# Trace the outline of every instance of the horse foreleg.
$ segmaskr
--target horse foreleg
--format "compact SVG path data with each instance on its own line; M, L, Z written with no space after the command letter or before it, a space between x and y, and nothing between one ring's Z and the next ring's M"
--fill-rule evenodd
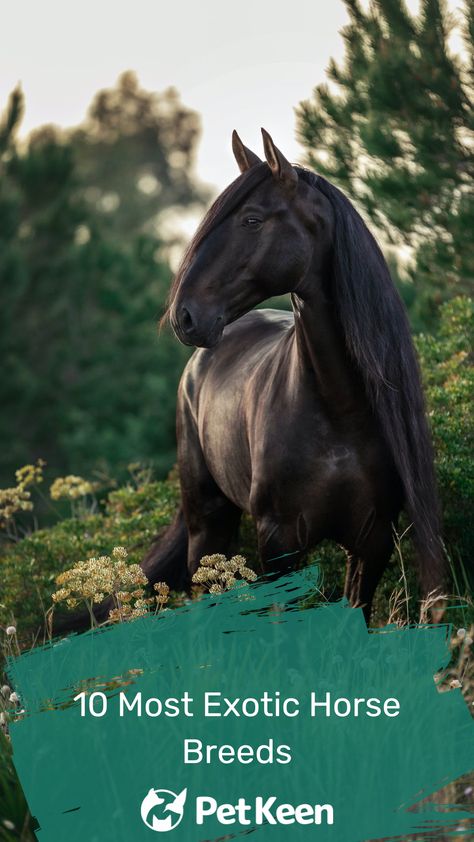
M242 511L225 496L214 480L207 467L192 412L181 394L178 406L178 457L183 513L188 535L188 554L187 559L188 573L191 578L203 556L217 553L227 555L232 544L237 536Z
M189 534L188 555L188 570L191 577L195 572L202 557L207 555L216 554L228 555L238 533L241 511L223 496L219 501L214 494L212 505L217 507L210 511L203 504L203 499L193 501L191 506L188 510L188 530Z
M285 573L297 564L304 554L305 550L298 532L298 523L282 523L271 517L262 517L257 519L257 531L259 556L264 569L268 571Z
M390 559L393 549L392 527L390 523L380 525L376 524L368 537L360 547L355 548L353 552L349 552L347 564L344 594L353 607L362 607L366 621L369 623L373 599L377 587Z

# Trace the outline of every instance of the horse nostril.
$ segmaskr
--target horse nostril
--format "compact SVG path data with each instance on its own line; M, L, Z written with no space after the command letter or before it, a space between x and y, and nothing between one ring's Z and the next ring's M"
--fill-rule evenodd
M186 307L182 307L181 314L181 326L185 333L188 334L193 330L193 321L190 313Z

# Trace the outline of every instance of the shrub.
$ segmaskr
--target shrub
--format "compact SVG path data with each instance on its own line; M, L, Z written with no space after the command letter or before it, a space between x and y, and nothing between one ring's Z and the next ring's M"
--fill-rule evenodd
M0 625L8 625L14 617L18 619L18 630L23 639L26 629L33 636L44 623L44 615L51 605L51 596L56 587L56 576L79 561L94 556L109 556L115 546L126 545L129 551L129 563L138 564L156 533L170 522L178 500L178 490L175 480L164 482L147 482L137 485L131 484L109 493L101 513L59 521L54 527L36 531L28 537L9 546L0 557L0 576L2 583L2 594L0 600Z
M423 373L436 455L436 463L444 520L444 537L448 553L452 560L455 576L461 573L465 585L469 583L471 591L474 585L474 569L472 561L474 556L474 465L472 459L474 448L474 420L472 410L472 397L474 393L474 370L472 352L474 336L474 300L464 297L459 297L441 306L439 331L436 336L420 335L417 342Z

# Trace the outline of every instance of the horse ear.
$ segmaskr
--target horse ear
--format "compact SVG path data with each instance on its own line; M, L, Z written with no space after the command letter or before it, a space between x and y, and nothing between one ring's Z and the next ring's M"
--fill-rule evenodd
M232 134L232 149L241 173L245 172L249 169L257 164L261 163L261 159L253 152L243 144L236 130L234 130Z
M263 141L266 160L272 172L274 177L287 187L294 191L298 182L298 176L295 169L276 146L268 132L263 127L262 130Z

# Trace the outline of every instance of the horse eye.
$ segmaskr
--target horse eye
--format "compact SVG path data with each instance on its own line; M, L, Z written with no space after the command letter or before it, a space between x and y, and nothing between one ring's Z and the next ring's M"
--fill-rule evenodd
M244 224L249 227L254 227L262 222L262 220L258 218L253 216L250 216L246 218L245 217Z

